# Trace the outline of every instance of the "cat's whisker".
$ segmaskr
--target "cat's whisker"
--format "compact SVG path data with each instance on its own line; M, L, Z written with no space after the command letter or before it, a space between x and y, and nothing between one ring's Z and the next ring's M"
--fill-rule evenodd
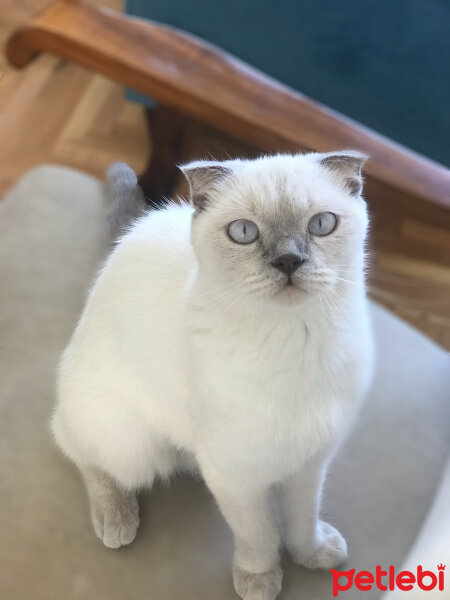
M333 312L332 307L330 303L329 298L328 296L324 294L323 296L323 300L324 300L328 308L328 310L331 314Z
M344 299L341 295L337 293L335 289L332 288L329 290L330 296L329 295L330 301L333 301L336 308L340 308L345 305L345 303Z
M357 281L353 281L340 277L336 277L335 275L335 280L337 281L341 281L347 284L359 287L360 285L361 284Z

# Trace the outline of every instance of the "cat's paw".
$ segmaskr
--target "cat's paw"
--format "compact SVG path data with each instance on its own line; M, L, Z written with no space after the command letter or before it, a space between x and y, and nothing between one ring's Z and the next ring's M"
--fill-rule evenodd
M103 541L104 545L110 548L118 548L124 545L130 544L135 538L139 524L138 507L138 503L134 494L130 494L125 501L115 503L107 505L98 504L92 511L92 519L95 531L98 537Z
M275 600L281 590L282 580L283 573L281 567L277 565L269 571L261 574L253 573L243 570L235 565L233 569L233 576L235 589L238 595L244 600Z
M290 553L293 560L298 564L300 564L310 569L315 569L319 568L328 570L337 566L344 562L347 557L347 545L345 540L338 530L330 524L320 520L317 525L317 542L314 547L300 551L296 549L290 549Z

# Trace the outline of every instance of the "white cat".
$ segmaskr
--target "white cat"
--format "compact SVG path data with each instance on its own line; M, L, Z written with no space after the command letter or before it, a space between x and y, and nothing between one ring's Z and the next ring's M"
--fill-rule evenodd
M53 429L59 446L79 467L88 488L95 531L107 546L116 547L133 541L139 523L136 490L151 486L155 476L164 477L189 463L197 465L233 531L235 540L234 577L236 592L244 599L273 600L281 589L282 572L279 566L280 534L294 561L311 568L331 568L346 558L346 544L338 530L318 518L322 482L331 453L346 428L371 378L372 349L364 282L365 240L369 220L361 193L361 166L366 158L354 151L328 154L279 155L251 161L197 162L181 167L190 184L192 203L147 213L120 239L94 284L79 323L61 362ZM271 511L271 497L276 487L282 525L281 534Z

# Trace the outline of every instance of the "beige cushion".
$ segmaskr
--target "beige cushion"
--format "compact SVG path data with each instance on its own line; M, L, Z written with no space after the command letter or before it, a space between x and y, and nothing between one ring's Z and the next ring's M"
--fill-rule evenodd
M160 484L142 499L142 524L135 543L118 551L104 548L91 529L84 490L76 470L54 449L47 423L54 401L54 375L56 362L73 329L91 279L104 253L105 198L102 183L90 177L62 167L45 166L26 174L0 205L0 598L10 600L176 600L234 600L230 569L232 550L231 534L202 482L180 478L169 487ZM324 513L348 537L350 552L348 567L373 569L377 563L400 565L415 539L432 500L450 444L449 362L447 354L419 333L378 306L372 308L378 348L378 364L374 387L354 430L333 464L325 494ZM331 580L329 573L307 571L286 561L285 584L280 599L330 600ZM361 592L353 589L340 597L360 599ZM365 600L379 597L378 590L364 593Z
M416 573L418 565L422 565L424 569L437 573L437 566L443 564L448 568L450 564L450 457L447 462L439 488L420 533L416 541L401 568ZM439 585L433 590L423 590L416 588L412 590L402 590L396 589L383 596L383 600L443 600L450 598L450 588L444 586L444 590L439 590ZM444 573L448 583L448 574Z

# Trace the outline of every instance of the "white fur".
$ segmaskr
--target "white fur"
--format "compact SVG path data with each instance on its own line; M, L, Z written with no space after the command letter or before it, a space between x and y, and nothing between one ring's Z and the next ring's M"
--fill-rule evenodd
M345 556L345 543L335 529L318 520L321 483L330 453L345 429L370 379L372 348L367 316L364 277L364 242L368 223L364 201L346 191L344 177L320 165L321 154L273 157L229 163L232 175L210 186L208 208L195 214L188 204L146 214L120 241L96 280L79 323L61 362L53 427L58 444L81 469L94 468L109 475L125 490L150 486L155 475L168 476L185 456L193 456L236 536L235 585L242 598L273 599L281 584L281 572L277 566L279 534L271 513L269 493L275 483L280 491L285 542L294 559L308 565L328 567ZM263 262L258 244L266 239L269 248L282 244L287 230L307 241L311 259L295 280L302 289L283 289L282 274ZM239 247L226 236L226 224L242 217L258 223L261 241ZM336 233L312 240L305 234L309 217L325 209L340 215Z

